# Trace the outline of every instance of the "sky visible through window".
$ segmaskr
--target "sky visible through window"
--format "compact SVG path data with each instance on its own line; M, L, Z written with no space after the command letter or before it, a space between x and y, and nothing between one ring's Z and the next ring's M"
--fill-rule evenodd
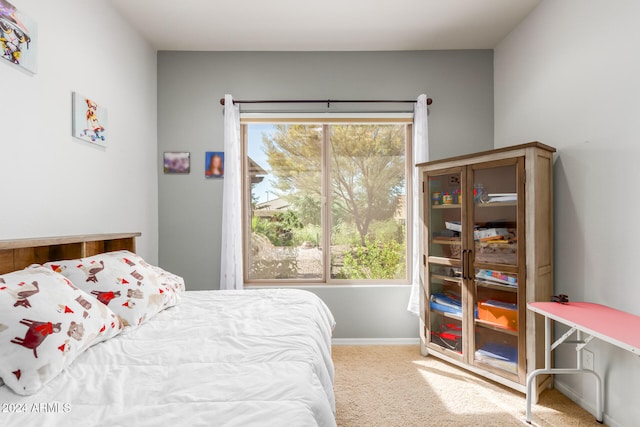
M248 156L263 169L269 173L263 181L253 186L253 195L257 198L257 202L260 203L268 201L278 197L274 191L271 179L271 169L268 162L266 153L264 151L262 141L264 136L271 137L275 131L275 124L261 124L257 123L247 126L248 150Z

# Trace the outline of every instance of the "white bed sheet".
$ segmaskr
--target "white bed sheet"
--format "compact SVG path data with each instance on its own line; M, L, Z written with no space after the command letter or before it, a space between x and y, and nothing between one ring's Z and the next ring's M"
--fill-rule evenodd
M335 401L333 391L333 364L331 358L331 334L335 323L332 315L324 303L311 292L275 289L235 291L195 291L183 293L181 304L158 314L140 327L91 348L36 395L18 396L5 386L0 387L0 425L5 426L162 426L335 426Z

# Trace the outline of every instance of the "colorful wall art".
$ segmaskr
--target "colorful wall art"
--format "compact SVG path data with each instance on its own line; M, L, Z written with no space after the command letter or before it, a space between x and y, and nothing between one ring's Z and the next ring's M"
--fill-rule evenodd
M37 24L31 19L6 0L0 0L0 51L1 57L33 73L37 72L37 50L38 46L37 33Z
M73 91L72 101L73 107L73 136L86 141L106 147L108 140L107 136L108 124L108 117L106 108L98 104L94 100Z

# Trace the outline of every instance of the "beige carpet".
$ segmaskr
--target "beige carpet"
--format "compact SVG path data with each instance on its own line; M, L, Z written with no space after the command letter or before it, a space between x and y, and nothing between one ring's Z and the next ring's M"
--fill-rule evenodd
M526 426L525 417L526 404L524 395L448 364L434 357L421 357L418 346L333 346L333 357L335 368L335 389L337 405L337 424L341 427L477 426ZM538 404L533 407L533 426L600 426L592 416L556 390L546 390L542 395Z

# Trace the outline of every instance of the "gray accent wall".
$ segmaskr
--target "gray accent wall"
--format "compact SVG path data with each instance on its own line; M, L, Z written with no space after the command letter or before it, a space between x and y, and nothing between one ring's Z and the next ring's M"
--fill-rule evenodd
M163 151L190 151L192 172L188 175L166 175L159 169L159 262L161 266L185 277L188 290L219 289L222 179L204 179L205 151L223 151L223 117L219 99L228 93L239 99L414 99L423 92L435 100L429 114L430 158L435 159L493 148L493 52L489 50L451 51L361 52L177 52L163 51L158 53L158 161L160 165ZM418 319L406 311L410 287L397 286L314 286L305 288L319 295L334 313L337 323L334 337L345 339L414 339L418 337Z

